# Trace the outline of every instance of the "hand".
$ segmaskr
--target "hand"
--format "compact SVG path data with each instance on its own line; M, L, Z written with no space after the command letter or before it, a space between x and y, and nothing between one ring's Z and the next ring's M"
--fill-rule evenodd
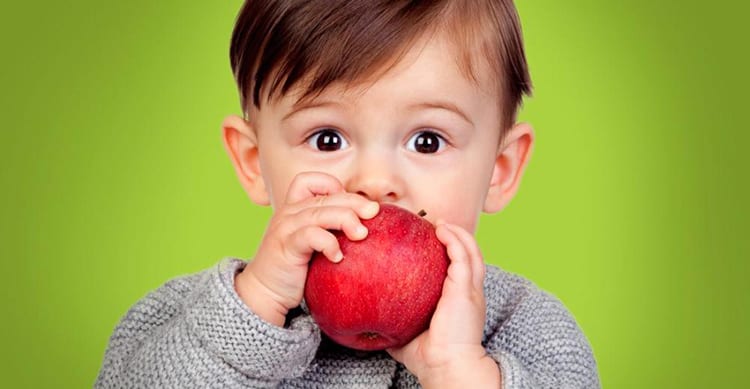
M308 172L297 175L290 185L285 202L276 209L254 258L235 279L235 287L240 297L252 311L265 320L282 327L289 310L298 306L303 298L304 288L309 262L314 251L322 252L328 259L338 263L343 257L336 238L329 230L342 230L350 240L361 240L367 236L367 230L360 220L374 217L379 211L379 204L356 194L345 192L343 185L334 177L323 173Z
M486 311L483 283L484 283L485 267L481 254L473 236L461 227L438 221L436 228L437 237L446 246L448 255L451 261L443 287L442 294L428 329L402 348L386 350L392 357L405 365L408 370L416 375L423 387L500 387L500 372L498 366L487 354L481 343L483 335Z

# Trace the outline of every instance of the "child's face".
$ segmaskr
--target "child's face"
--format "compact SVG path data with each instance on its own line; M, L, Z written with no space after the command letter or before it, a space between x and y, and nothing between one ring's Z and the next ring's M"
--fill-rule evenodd
M431 222L442 219L473 232L482 209L495 211L502 207L497 205L499 189L492 191L501 179L503 165L500 146L501 117L499 97L486 69L476 70L478 82L467 79L457 65L455 51L446 39L435 38L423 46L418 44L393 68L373 82L347 89L335 84L313 99L297 105L297 95L290 93L250 112L250 125L255 134L263 187L272 206L283 204L289 185L298 173L313 171L326 173L337 178L348 192L361 194L373 200L394 203L416 212L423 209Z

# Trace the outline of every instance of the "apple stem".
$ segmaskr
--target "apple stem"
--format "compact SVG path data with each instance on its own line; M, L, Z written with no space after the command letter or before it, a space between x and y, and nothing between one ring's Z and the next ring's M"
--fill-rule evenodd
M417 212L418 216L423 217L427 215L426 211L422 209L422 211L421 209L418 213Z

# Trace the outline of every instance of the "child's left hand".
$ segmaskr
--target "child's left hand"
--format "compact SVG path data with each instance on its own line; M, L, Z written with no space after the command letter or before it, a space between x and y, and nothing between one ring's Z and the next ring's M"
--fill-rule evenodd
M435 387L446 388L455 386L470 387L500 387L500 371L495 361L487 355L481 343L483 335L486 311L483 283L484 283L485 267L481 254L473 236L461 227L438 221L436 228L437 237L446 246L448 255L451 261L444 284L442 294L428 329L402 348L386 350L394 359L404 364L419 380L423 387Z

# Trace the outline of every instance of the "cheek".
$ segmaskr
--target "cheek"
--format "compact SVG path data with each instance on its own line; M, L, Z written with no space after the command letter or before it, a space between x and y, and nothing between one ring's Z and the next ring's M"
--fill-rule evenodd
M476 175L466 174L461 168L456 171L429 177L413 183L417 186L412 186L413 193L421 193L415 197L413 206L417 208L424 208L428 213L428 220L434 223L438 219L443 219L452 224L459 225L472 233L483 205L487 187L486 183Z
M475 229L480 215L483 209L493 171L493 164L489 163L477 163L482 158L476 158L462 169L457 169L458 173L452 177L450 187L446 188L446 201L451 201L452 205L450 206L452 223L456 224L473 233Z
M280 163L280 161L271 159L262 160L261 166L261 170L265 186L270 198L272 208L276 209L284 203L290 185L294 178L295 174L293 168L288 164Z
M442 217L452 224L457 225L473 233L476 226L481 209L478 205L479 201L474 194L464 193L457 193L450 198L446 198L446 201L450 201L451 204L446 208L446 214Z

